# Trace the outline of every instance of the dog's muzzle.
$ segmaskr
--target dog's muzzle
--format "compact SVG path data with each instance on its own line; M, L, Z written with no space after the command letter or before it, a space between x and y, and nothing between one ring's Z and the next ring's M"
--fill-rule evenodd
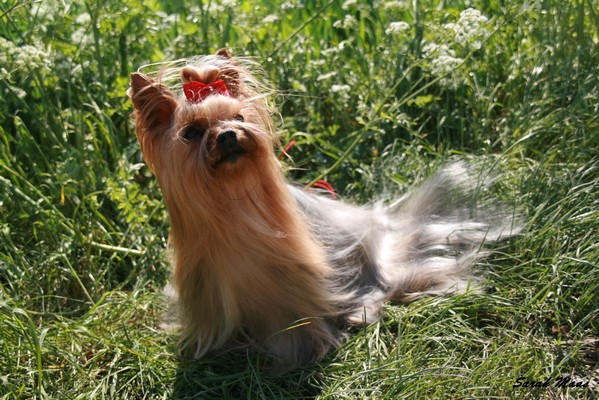
M240 157L246 153L246 151L240 144L238 140L237 134L234 130L228 129L219 133L216 138L217 147L220 157L218 164L225 162L234 163Z

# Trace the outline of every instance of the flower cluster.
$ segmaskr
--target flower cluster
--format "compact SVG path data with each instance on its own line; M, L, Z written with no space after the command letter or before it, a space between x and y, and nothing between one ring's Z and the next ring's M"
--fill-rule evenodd
M91 18L88 12L80 13L75 19L76 26L80 26L75 30L74 30L71 36L71 39L73 43L79 46L90 46L93 44L94 40L91 33L91 29L88 28L91 23Z
M483 39L489 34L485 27L488 21L488 19L475 9L470 8L461 12L459 20L455 23L446 24L445 27L453 31L455 35L455 42L460 45L466 47L470 47L476 50L481 48Z
M4 65L2 69L8 73L2 75L9 76L16 71L21 71L36 70L43 73L50 71L51 65L51 60L49 52L39 46L26 45L18 46L10 41L0 37L0 65Z
M482 46L484 39L489 33L486 27L489 20L477 10L471 8L461 12L458 21L441 25L436 40L427 40L422 49L422 55L427 64L429 70L432 75L440 78L439 82L443 87L454 89L460 84L465 82L466 76L457 69L465 63L464 56L472 51L479 50Z
M408 1L406 0L402 0L404 1L386 1L383 5L384 9L391 12L396 11L402 11L408 8Z
M389 35L402 35L410 30L410 26L407 22L401 21L397 22L392 22L386 30L386 34Z
M352 7L357 6L358 4L357 0L346 0L343 4L341 9L348 10Z
M456 57L456 53L447 45L438 45L434 43L428 43L422 49L424 58L428 60L431 72L433 76L441 77L439 82L442 86L450 88L456 88L459 83L461 83L461 78L455 73L457 69L464 61L462 58Z
M349 14L346 14L343 20L338 20L333 23L334 28L346 29L350 29L358 25L358 20L353 16Z

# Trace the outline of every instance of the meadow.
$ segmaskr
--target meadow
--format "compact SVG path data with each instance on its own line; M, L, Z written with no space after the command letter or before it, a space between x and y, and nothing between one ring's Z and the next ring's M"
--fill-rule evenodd
M304 399L597 398L599 390L599 4L594 0L317 1L65 0L22 1L0 0L0 399ZM475 268L485 276L485 293L422 299L407 305L386 304L384 319L355 331L351 339L320 362L275 378L262 373L258 356L233 352L191 362L176 356L177 333L158 328L165 304L161 291L170 276L166 254L169 221L155 181L142 159L133 129L132 108L126 94L130 73L145 64L211 53L226 45L234 55L254 57L277 92L278 125L283 145L294 141L287 166L290 180L305 185L325 178L342 198L361 204L379 196L400 194L424 179L449 160L462 157L498 176L493 195L525 216L523 233L505 242ZM526 387L547 382L547 387Z

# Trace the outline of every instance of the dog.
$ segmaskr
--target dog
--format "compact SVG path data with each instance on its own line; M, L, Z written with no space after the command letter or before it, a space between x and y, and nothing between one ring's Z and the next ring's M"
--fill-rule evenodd
M518 232L507 218L499 217L498 207L469 206L481 184L467 163L458 161L446 166L415 190L393 202L356 206L288 184L275 151L277 137L272 117L274 110L268 102L268 86L255 75L256 64L247 59L235 58L224 48L215 54L166 65L152 76L141 72L132 73L129 95L134 107L136 133L145 162L156 177L167 206L170 222L169 246L172 263L172 286L176 293L177 311L181 327L181 347L197 358L218 350L242 347L267 355L271 371L281 373L322 359L330 349L339 346L347 336L348 328L377 321L385 301L407 302L420 297L479 290L480 280L472 271L472 265L486 253L482 246Z

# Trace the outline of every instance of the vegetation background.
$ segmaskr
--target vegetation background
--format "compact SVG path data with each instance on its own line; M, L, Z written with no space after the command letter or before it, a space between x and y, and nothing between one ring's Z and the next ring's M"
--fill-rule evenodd
M0 397L9 399L52 398L342 399L451 398L591 398L597 397L599 321L599 207L599 14L597 0L316 1L66 0L0 0ZM381 193L399 193L428 176L446 160L457 155L501 173L496 195L527 212L526 229L478 267L487 277L486 294L424 299L406 306L387 305L385 319L356 332L352 339L321 362L273 379L261 373L255 355L227 354L194 362L180 361L175 355L176 334L157 328L164 305L159 294L169 275L164 254L169 224L156 183L142 162L134 136L127 91L129 74L143 64L209 53L226 45L235 54L254 57L278 91L282 144L295 140L290 179L304 184L325 177L343 197L361 203ZM540 382L565 376L588 386L580 388L514 388L518 378Z

